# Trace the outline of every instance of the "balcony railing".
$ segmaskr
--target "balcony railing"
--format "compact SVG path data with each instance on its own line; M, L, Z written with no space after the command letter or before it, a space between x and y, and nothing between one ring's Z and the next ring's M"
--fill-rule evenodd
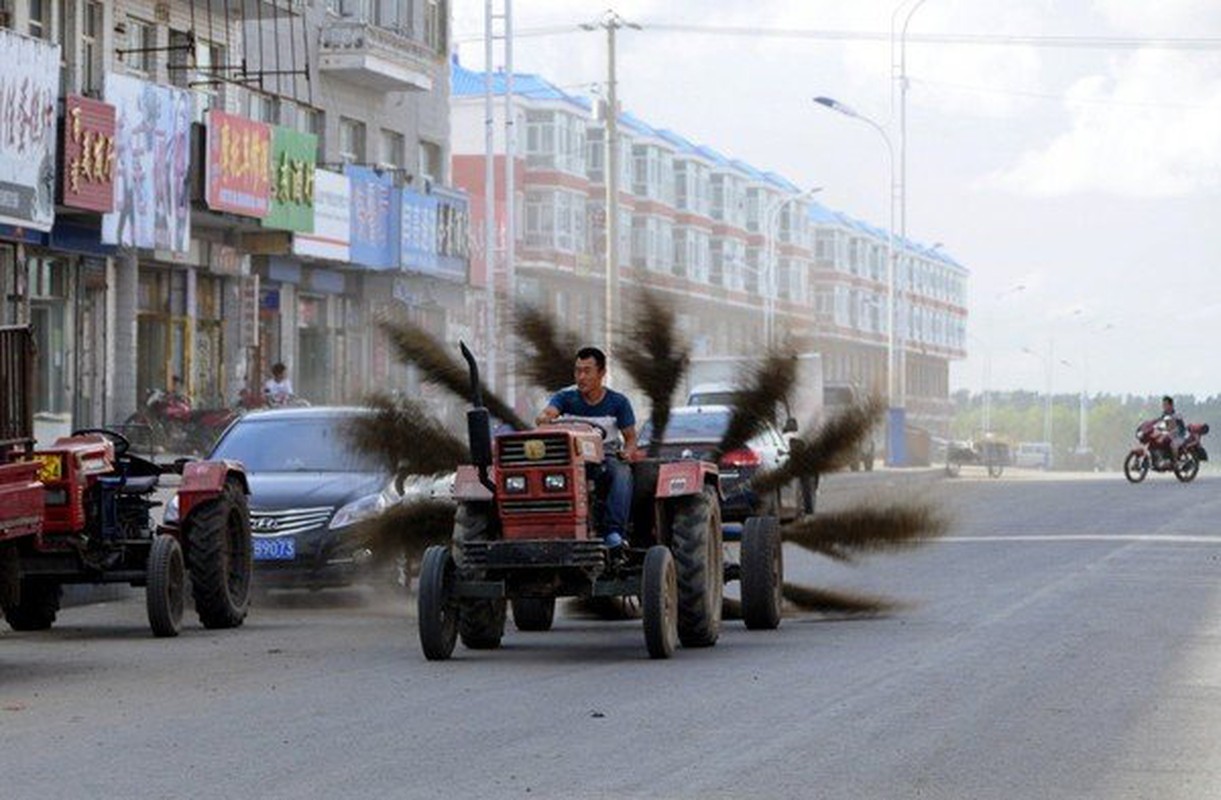
M424 43L403 34L358 20L340 19L331 22L321 30L319 69L344 81L369 88L384 91L431 91L437 56Z

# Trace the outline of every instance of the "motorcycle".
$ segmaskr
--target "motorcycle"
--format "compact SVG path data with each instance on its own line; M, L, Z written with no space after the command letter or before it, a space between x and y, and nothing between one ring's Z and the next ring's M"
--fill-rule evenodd
M182 393L153 388L147 393L143 410L135 412L124 423L125 427L147 435L148 449L183 454L201 454L207 452L227 426L241 414L240 408L223 407L199 409L193 408L189 399ZM136 440L143 438L137 435Z
M1130 483L1138 483L1144 480L1150 470L1157 472L1173 472L1179 481L1185 483L1193 481L1199 470L1200 462L1208 460L1208 455L1202 444L1202 436L1210 431L1208 423L1186 425L1187 435L1175 458L1171 445L1172 438L1166 419L1158 418L1143 422L1136 428L1136 438L1140 444L1131 450L1124 462L1124 475Z

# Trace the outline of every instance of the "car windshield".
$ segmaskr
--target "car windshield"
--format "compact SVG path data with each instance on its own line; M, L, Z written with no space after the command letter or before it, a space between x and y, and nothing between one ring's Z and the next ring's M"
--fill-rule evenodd
M671 417L665 432L665 440L670 441L719 441L728 427L731 415L728 410L719 409L688 413L676 414ZM640 443L647 444L652 438L651 423L646 422L640 431Z
M218 444L211 455L211 459L232 459L240 461L249 472L376 472L381 469L372 458L353 452L348 446L342 428L350 417L320 417L266 418L248 417L233 427Z

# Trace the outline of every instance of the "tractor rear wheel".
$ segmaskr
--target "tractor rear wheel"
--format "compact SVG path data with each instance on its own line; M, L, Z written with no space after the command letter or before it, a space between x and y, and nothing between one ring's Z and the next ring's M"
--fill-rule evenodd
M518 631L549 631L553 625L555 608L555 598L518 597L511 601L514 624Z
M746 520L743 527L741 547L741 595L742 617L749 630L774 630L780 623L782 600L783 563L781 538L778 519L772 517L751 517Z
M678 588L678 634L683 647L702 647L714 645L718 639L722 610L723 590L723 547L719 504L714 488L705 486L701 494L678 498L675 504L670 533L670 546L675 560Z
M168 534L160 534L154 538L149 554L147 570L146 605L150 627L156 637L176 637L180 631L184 606L185 584L185 569L182 549L175 537Z
M229 479L220 496L202 503L192 511L186 522L187 558L196 612L205 628L214 629L239 627L244 620L249 609L252 566L252 541L247 498L238 481Z
M455 566L448 547L434 545L427 548L424 555L419 576L417 604L418 630L422 650L427 660L448 660L452 654L457 640L458 607L450 596L455 575Z
M55 621L60 607L62 588L58 582L33 578L25 578L21 580L19 602L4 606L4 615L11 628L16 631L40 631L49 629Z
M651 658L662 659L671 657L676 647L679 634L678 625L678 581L675 561L669 549L661 545L655 545L646 552L642 576L641 600L643 623L647 650Z

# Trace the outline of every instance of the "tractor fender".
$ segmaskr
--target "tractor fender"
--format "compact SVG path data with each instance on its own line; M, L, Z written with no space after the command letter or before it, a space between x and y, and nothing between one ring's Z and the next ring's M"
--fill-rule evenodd
M718 489L718 471L716 465L710 462L685 460L660 464L658 475L656 497L661 499L700 494L706 484Z
M236 479L245 494L249 495L249 487L243 466L238 462L229 460L215 461L187 462L183 467L182 478L178 491L179 503L179 520L186 520L194 506L219 496L230 478Z

